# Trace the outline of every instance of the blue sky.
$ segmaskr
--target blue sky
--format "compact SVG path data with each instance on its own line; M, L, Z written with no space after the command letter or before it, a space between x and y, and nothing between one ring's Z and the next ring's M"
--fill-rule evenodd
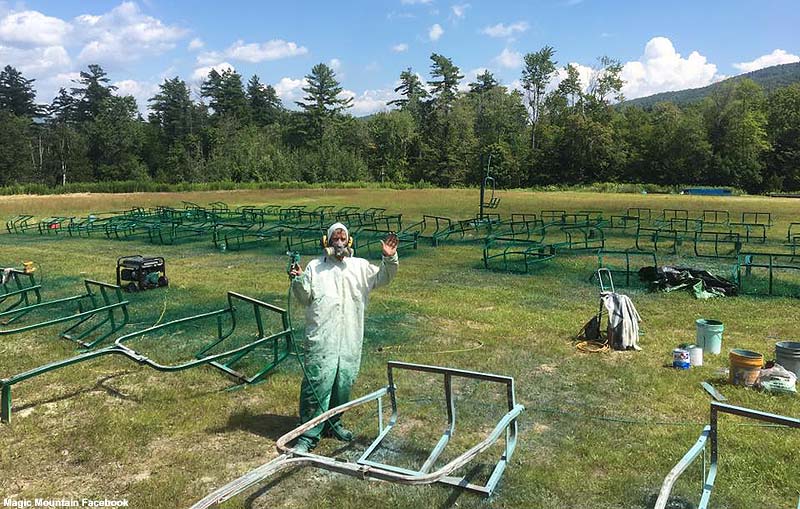
M89 63L101 63L121 92L134 95L143 111L163 79L179 76L196 89L210 68L234 67L247 80L253 73L274 86L288 107L302 97L303 78L318 61L334 67L347 95L354 96L353 114L361 115L384 109L401 71L410 67L427 79L432 51L450 57L465 75L464 86L482 69L489 69L508 87L518 87L523 54L553 45L559 66L577 64L586 83L599 56L607 55L624 63L625 95L630 98L671 90L703 86L723 78L767 66L800 60L800 5L797 0L751 1L724 0L653 2L582 0L489 1L475 0L420 0L283 2L231 0L226 2L197 0L81 1L50 0L17 2L0 0L0 65L11 64L36 81L39 102L49 102L60 86L67 86Z

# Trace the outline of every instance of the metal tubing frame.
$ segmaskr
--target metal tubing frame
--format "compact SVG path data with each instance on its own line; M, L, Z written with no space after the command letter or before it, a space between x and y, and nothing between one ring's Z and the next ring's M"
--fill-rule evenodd
M567 210L553 209L544 209L546 210L541 210L539 216L544 223L551 224L564 224L564 215L567 214Z
M710 224L727 225L730 221L730 214L728 210L714 209L703 209L701 218L705 224Z
M796 270L800 271L800 264L790 265L784 263L780 263L780 259L788 259L793 262L795 256L791 254L779 253L744 253L740 252L737 257L736 274L737 282L739 286L739 292L742 293L744 287L742 275L742 266L748 276L752 268L764 268L768 269L769 286L768 295L773 295L774 279L774 270L779 269ZM762 263L752 263L755 256L762 257L767 257L768 262Z
M605 268L612 273L622 273L625 277L625 285L629 287L631 275L639 273L631 270L631 256L652 257L652 267L657 267L657 253L655 252L632 250L611 250L601 249L597 251L598 259L598 268ZM618 269L610 267L605 263L609 255L616 256L622 255L625 259L625 269Z
M634 217L638 218L639 222L645 221L646 223L650 223L652 220L652 208L632 207L628 207L626 211L625 215L629 217Z
M86 279L84 283L86 290L84 294L33 304L23 307L19 307L0 313L0 318L10 317L9 322L19 316L38 310L65 303L76 302L80 312L16 328L0 330L0 337L29 331L61 323L73 321L77 322L60 334L60 336L77 342L87 347L92 347L106 339L126 325L129 319L127 308L129 301L123 299L119 286ZM105 313L107 317L76 336L71 335L79 326L101 313ZM88 344L81 341L106 323L110 323L111 327L108 332ZM119 309L122 313L121 319L117 320L114 313ZM108 291L113 291L117 301L111 299ZM89 302L89 308L84 311L83 302ZM102 302L98 301L98 297L102 298Z
M6 222L6 228L8 233L12 233L19 234L29 229L35 226L30 224L30 222L33 218L32 215L25 214L21 214L13 217Z
M694 253L696 257L720 259L729 258L737 258L742 246L742 244L739 233L728 231L696 231L694 234ZM714 251L713 254L706 254L700 251L699 244L709 244L713 244ZM728 253L720 253L720 245L732 245L732 252Z
M705 452L706 447L710 442L710 462L706 471L705 458L703 453L703 474L704 480L698 509L707 509L717 473L719 453L718 448L718 413L726 413L773 424L800 429L800 419L794 418L716 402L711 402L710 411L710 424L705 427L698 440L667 475L660 490L654 509L666 509L673 486L677 479L694 461L700 454Z
M637 250L646 251L639 243L644 238L648 238L652 243L652 249L657 252L659 249L659 241L662 240L662 248L664 239L671 240L671 248L668 252L673 254L677 253L678 246L682 242L683 238L678 231L670 230L659 227L643 227L638 225L635 240L635 246Z
M556 256L556 250L553 245L545 244L539 241L522 239L513 237L488 237L485 241L483 251L483 256L484 268L490 269L490 261L498 258L502 258L502 270L509 272L512 271L509 264L521 258L524 268L524 273L529 273L532 266L534 266L552 259ZM492 249L499 249L500 253L490 254Z
M768 226L764 224L756 223L732 222L728 225L733 229L740 228L744 230L744 241L748 243L757 243L764 244L767 240L767 233L766 233ZM754 231L758 229L758 232Z
M312 466L364 479L375 479L410 485L430 484L438 482L454 486L487 496L492 494L514 452L517 441L517 418L524 409L523 405L516 403L513 378L499 375L432 366L390 361L387 366L388 386L329 410L282 436L276 444L279 455L274 459L215 491L193 505L191 509L203 509L214 507L256 485L279 470L294 466ZM443 435L420 470L415 471L370 461L366 459L388 434L398 419L394 369L439 374L443 376L448 406L448 425ZM508 411L486 438L435 471L430 470L455 429L455 407L453 403L451 380L454 376L504 384L507 390ZM290 449L287 444L308 430L330 418L355 407L372 401L378 402L378 436L356 462L346 462L310 453L301 453ZM466 478L455 477L450 474L464 466L499 440L505 434L505 451L496 465L485 486L471 484ZM387 395L391 398L392 413L387 424L383 425L381 399Z
M609 221L605 227L611 229L621 230L625 230L632 227L639 227L642 222L641 218L639 216L623 215L611 215Z
M236 378L238 382L247 384L257 382L287 357L291 349L292 331L288 326L288 317L284 309L235 292L228 292L228 307L223 309L176 320L125 335L117 339L114 344L107 347L82 353L76 356L47 364L0 380L0 422L10 422L12 408L11 387L23 381L58 369L106 355L121 355L139 364L145 365L158 371L169 372L181 371L202 365L210 365ZM231 330L224 333L218 319L218 337L195 354L194 360L172 365L161 364L123 344L136 337L179 324L230 313L231 319ZM239 300L254 306L259 337L244 345L212 355L204 355L232 334L236 326L236 308L233 300ZM247 377L233 370L231 366L260 346L271 342L276 356L271 363L264 367L255 376ZM280 314L284 329L276 333L265 335L263 324L260 313L262 309ZM284 352L279 352L277 344L282 338L286 343ZM234 358L223 363L219 360Z
M11 268L11 280L0 286L4 292L0 296L0 305L10 298L16 296L17 300L4 308L0 309L0 313L4 313L12 310L21 305L28 307L34 304L41 303L41 285L37 284L33 273ZM23 316L28 313L23 313L4 321L5 325L12 323ZM28 282L27 286L23 281L23 277L28 277ZM14 286L10 285L13 280ZM33 294L31 299L30 293Z
M576 252L603 249L605 245L605 238L603 229L595 225L589 224L569 224L561 226L560 230L564 235L564 241L555 243L553 245L557 251L562 250ZM573 216L571 213L564 216L569 217Z
M765 226L770 227L773 225L771 212L744 211L741 215L741 223L756 224ZM766 217L766 222L762 221Z
M665 208L662 209L659 221L663 224L669 223L673 219L689 219L689 214L688 209L681 209Z

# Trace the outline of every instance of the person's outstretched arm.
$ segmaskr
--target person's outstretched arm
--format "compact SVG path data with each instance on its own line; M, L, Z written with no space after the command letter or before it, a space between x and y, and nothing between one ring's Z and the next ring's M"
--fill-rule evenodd
M389 284L395 276L398 270L399 262L397 253L398 239L394 233L390 233L385 241L381 240L382 248L382 261L380 267L369 264L368 283L370 290Z

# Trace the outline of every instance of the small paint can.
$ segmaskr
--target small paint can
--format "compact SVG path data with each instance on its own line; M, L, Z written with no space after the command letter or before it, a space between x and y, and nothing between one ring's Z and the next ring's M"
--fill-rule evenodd
M690 362L691 366L703 366L703 348L699 346L695 345L691 345L689 348Z
M673 350L673 367L679 369L689 369L691 365L690 360L690 354L688 350L683 348L677 348Z

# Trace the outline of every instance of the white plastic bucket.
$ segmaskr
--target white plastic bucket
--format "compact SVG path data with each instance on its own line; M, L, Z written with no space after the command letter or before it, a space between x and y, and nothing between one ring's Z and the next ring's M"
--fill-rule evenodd
M692 366L703 366L703 348L696 345L689 346L690 362Z

